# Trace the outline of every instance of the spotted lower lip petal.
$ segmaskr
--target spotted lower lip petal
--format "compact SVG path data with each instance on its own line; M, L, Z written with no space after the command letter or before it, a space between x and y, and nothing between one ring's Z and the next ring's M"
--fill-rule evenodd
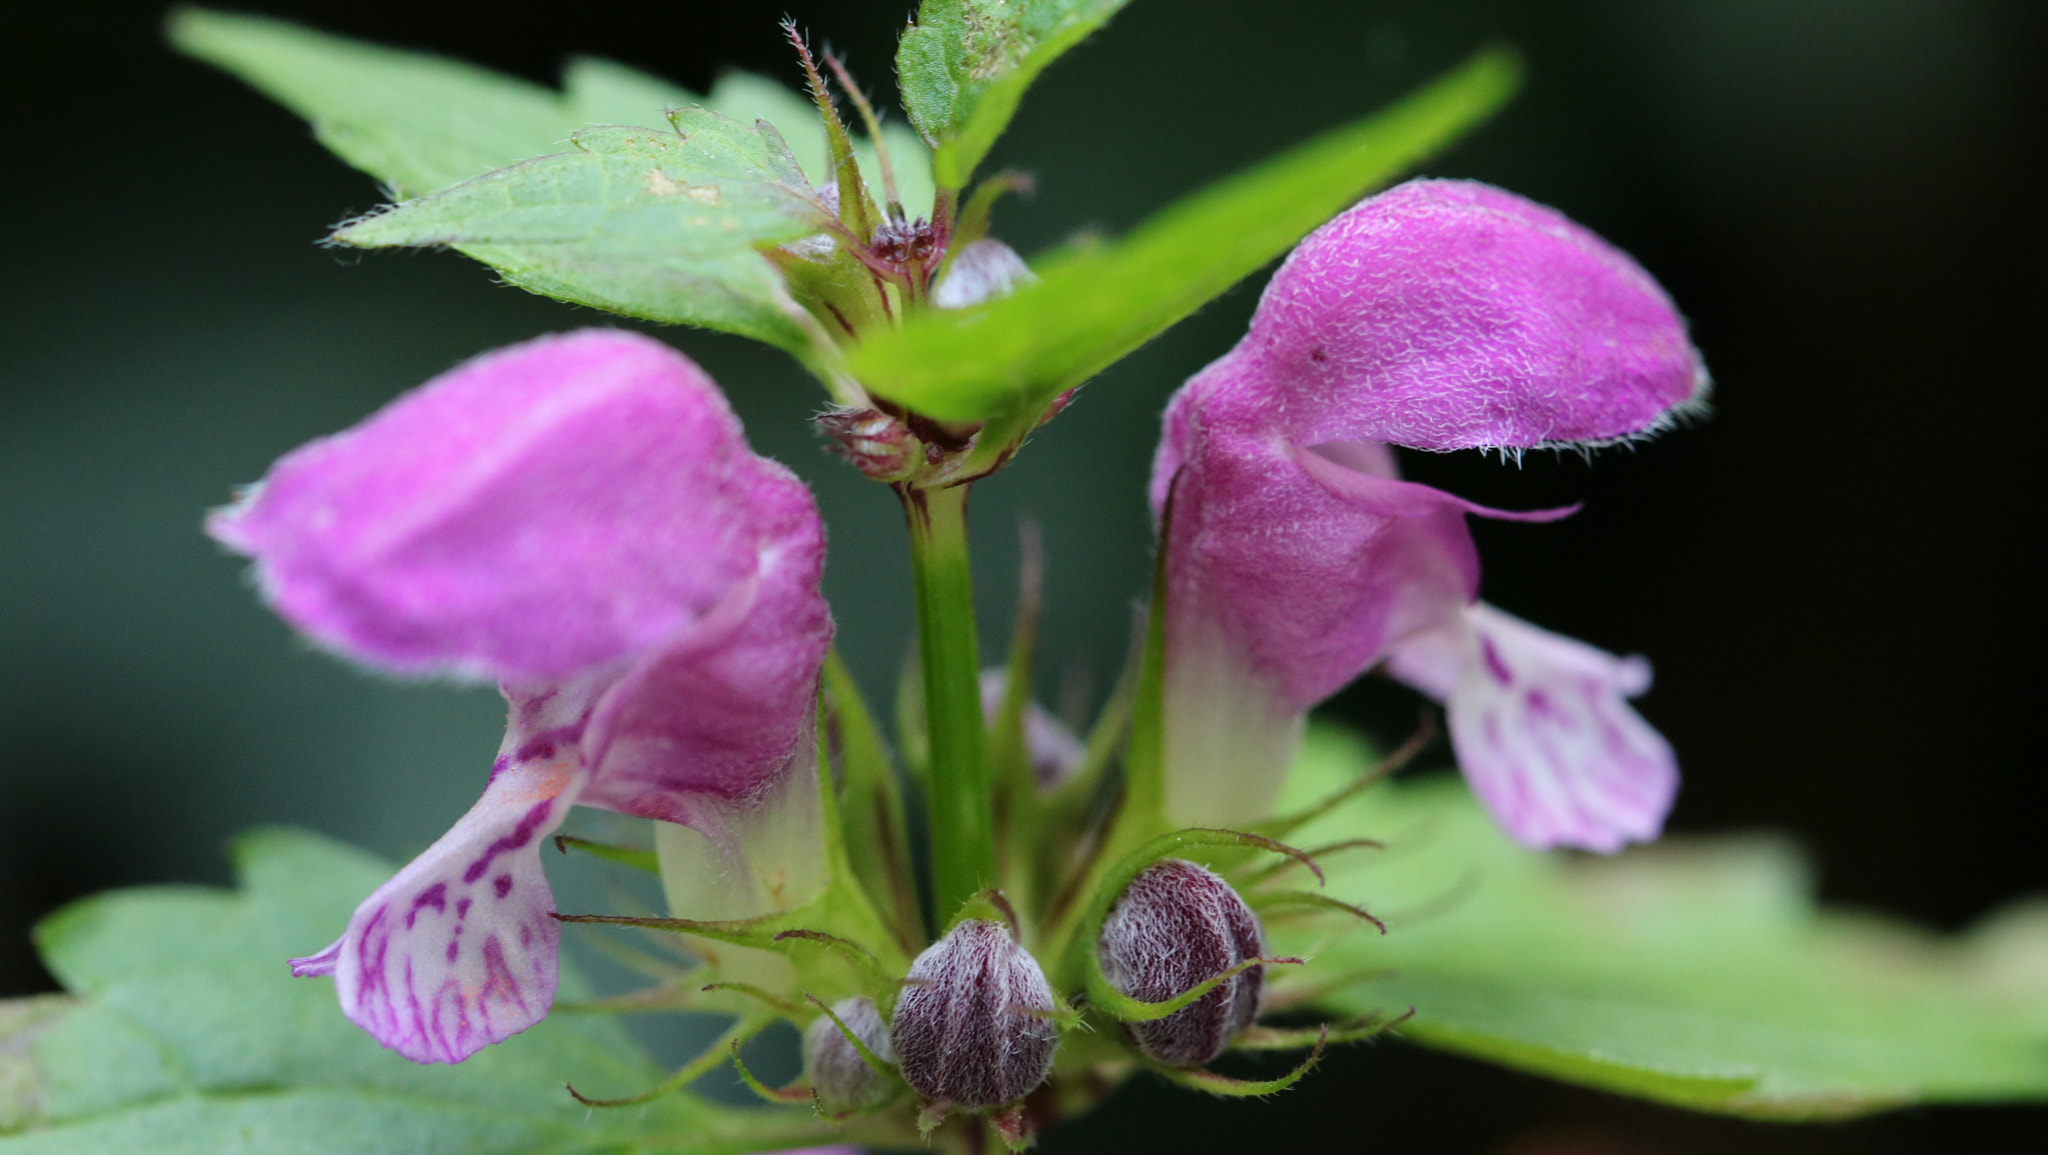
M1405 642L1390 658L1389 671L1444 702L1456 758L1476 794L1509 835L1533 847L1565 846L1608 853L1658 836L1680 785L1677 763L1669 743L1627 703L1649 688L1650 670L1641 657L1619 657L1529 624L1482 602L1474 604L1448 625Z
M559 927L539 852L548 835L561 824L582 785L581 772L559 760L514 765L496 773L482 798L448 833L369 897L355 913L343 938L326 952L344 1013L381 1043L418 1063L455 1063L538 1022L549 1012L557 986Z

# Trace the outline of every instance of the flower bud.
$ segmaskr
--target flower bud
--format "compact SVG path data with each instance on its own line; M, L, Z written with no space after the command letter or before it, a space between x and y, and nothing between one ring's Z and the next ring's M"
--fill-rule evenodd
M1097 947L1104 974L1115 990L1145 1002L1164 1002L1263 952L1262 927L1256 915L1224 879L1192 862L1168 858L1142 871L1119 898L1106 919ZM1159 1020L1122 1023L1127 1036L1149 1057L1175 1067L1197 1066L1213 1059L1257 1016L1264 968L1255 965L1223 982L1191 1004Z
M822 1015L805 1030L802 1049L803 1066L823 1111L836 1115L880 1106L896 1089L893 1081L869 1065L840 1028L840 1022L882 1062L894 1061L887 1028L873 1000L860 995L840 1001L832 1009L839 1022Z
M872 480L893 481L907 477L923 457L922 448L907 426L896 418L875 409L838 408L820 414L814 419L821 432L832 441L840 453Z
M1035 1089L1050 1072L1057 1043L1057 1026L1049 1017L1056 1001L1039 965L1002 923L971 919L962 921L914 961L894 1015L890 1036L903 1078L927 1100L970 1109L998 1106L1018 1099Z

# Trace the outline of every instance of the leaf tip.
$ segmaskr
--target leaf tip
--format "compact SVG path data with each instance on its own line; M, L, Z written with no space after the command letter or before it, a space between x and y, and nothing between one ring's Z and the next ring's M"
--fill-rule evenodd
M1527 64L1525 56L1517 46L1505 40L1495 40L1481 45L1460 71L1471 81L1486 90L1492 104L1497 106L1504 104L1518 94L1527 77Z
M176 50L187 55L199 55L202 51L207 32L220 15L205 8L180 4L170 8L164 16L163 33L167 42Z

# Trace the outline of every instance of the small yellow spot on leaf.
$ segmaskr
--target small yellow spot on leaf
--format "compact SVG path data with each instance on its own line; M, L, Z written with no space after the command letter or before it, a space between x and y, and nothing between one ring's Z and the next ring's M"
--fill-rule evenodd
M677 181L669 177L658 169L650 168L643 179L643 187L651 194L657 196L671 196L689 191L690 187L684 182Z
M670 177L656 168L649 168L643 179L643 186L648 193L657 196L683 195L700 204L715 207L721 203L721 193L716 185L693 185Z

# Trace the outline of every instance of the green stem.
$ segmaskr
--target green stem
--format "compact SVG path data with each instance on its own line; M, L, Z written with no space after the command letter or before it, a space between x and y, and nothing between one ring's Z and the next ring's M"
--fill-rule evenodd
M992 790L983 752L985 728L978 685L980 672L966 526L967 485L937 489L899 488L910 530L928 742L931 848L936 922L943 928L958 908L978 892L997 883Z

